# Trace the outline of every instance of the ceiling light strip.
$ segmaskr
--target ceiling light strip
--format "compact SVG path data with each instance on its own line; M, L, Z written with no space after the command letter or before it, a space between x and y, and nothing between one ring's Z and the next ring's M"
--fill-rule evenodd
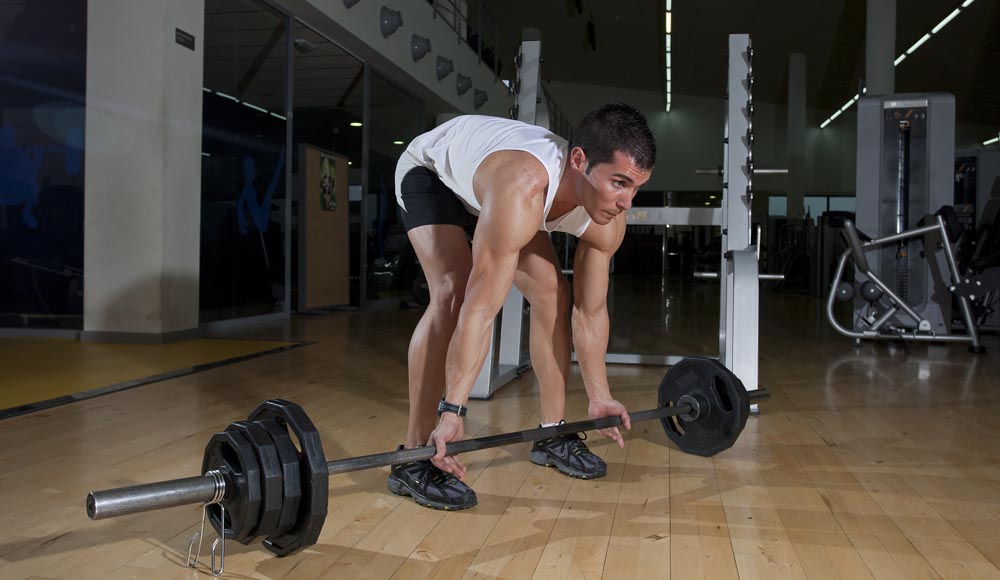
M672 102L671 86L672 82L671 67L671 53L672 49L671 45L672 25L672 0L666 0L665 7L665 18L664 22L665 26L665 100L665 109L668 114L671 110Z
M960 6L956 8L931 29L931 31L925 34L904 52L897 57L894 62L894 67L899 66L907 57L911 55L921 46L938 33L965 9L975 1L973 0L965 0ZM857 94L837 111L819 125L822 130L841 114L851 107L858 99Z

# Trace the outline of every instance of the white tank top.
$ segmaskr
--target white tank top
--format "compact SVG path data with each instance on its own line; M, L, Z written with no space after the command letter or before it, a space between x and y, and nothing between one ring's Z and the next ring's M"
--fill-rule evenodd
M470 213L478 216L481 208L473 189L473 178L478 167L487 156L496 151L515 150L528 152L538 159L548 173L549 183L546 194L543 213L539 218L539 230L563 232L580 237L592 221L582 206L578 206L564 215L550 221L548 217L567 159L568 144L565 140L542 127L499 117L467 115L457 117L414 139L408 146L398 161L395 176L396 195L399 205L406 210L399 190L403 178L413 167L425 167L435 172L444 184L456 194Z

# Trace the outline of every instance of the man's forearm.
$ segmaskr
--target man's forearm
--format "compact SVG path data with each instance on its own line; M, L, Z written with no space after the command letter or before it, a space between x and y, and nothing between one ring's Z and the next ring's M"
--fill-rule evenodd
M608 384L605 359L608 345L610 325L607 310L602 309L594 313L588 314L574 306L572 315L573 335L573 342L588 398L592 401L599 400L606 400L612 398Z
M463 308L449 346L446 361L446 400L451 403L465 405L484 362L491 342L490 338L496 313L490 313L489 309Z

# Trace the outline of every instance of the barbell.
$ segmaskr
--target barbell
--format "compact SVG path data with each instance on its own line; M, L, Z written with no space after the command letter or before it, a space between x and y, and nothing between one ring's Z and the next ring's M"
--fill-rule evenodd
M281 558L316 543L327 514L330 475L428 459L436 455L436 447L432 446L326 461L319 432L300 405L276 398L262 403L243 421L236 421L210 438L203 455L202 475L168 481L90 492L86 500L87 517L96 520L191 504L204 504L204 514L221 539L232 539L246 545L264 536L263 546ZM668 369L659 386L657 408L629 413L632 422L660 419L667 436L684 452L709 457L731 447L745 426L752 404L770 396L764 388L748 392L739 379L716 359L687 358ZM449 443L445 453L452 455L621 425L621 417L613 416L476 438Z

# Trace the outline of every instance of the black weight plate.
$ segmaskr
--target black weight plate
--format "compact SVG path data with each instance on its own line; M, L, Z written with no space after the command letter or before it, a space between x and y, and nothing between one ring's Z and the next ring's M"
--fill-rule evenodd
M712 456L732 446L743 429L749 416L750 408L747 392L739 378L716 359L689 357L671 367L664 376L658 391L658 402L660 406L674 406L682 395L691 395L708 407L701 410L699 418L694 421L685 421L678 416L661 418L661 422L668 437L684 452L701 456Z
M263 402L248 418L252 421L273 420L291 432L298 441L300 476L302 494L295 524L283 533L270 535L263 543L265 547L280 557L291 554L298 550L315 544L322 529L328 510L328 472L320 434L301 407L286 400L274 399Z
M301 496L299 454L286 429L274 421L261 421L256 423L262 425L270 434L276 447L283 474L283 503L280 517L274 534L281 534L289 529L296 522Z
M203 458L202 473L215 469L222 472L226 480L226 492L221 505L225 507L225 522L221 521L222 511L219 504L207 506L209 519L219 536L246 544L253 539L253 531L256 526L262 498L259 464L253 446L242 434L229 431L214 433L206 447Z
M261 424L244 421L230 423L226 430L240 433L250 442L256 453L260 470L261 490L262 500L255 528L247 542L259 536L266 536L271 534L276 530L282 510L283 496L283 473L274 441L266 429Z

